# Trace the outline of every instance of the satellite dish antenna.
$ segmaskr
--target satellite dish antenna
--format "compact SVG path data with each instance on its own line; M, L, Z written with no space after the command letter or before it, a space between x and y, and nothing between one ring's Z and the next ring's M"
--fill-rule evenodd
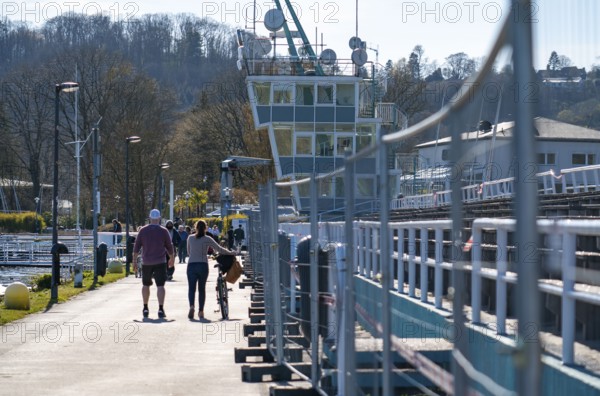
M253 41L253 49L252 47L253 52L256 57L261 57L268 54L272 50L272 46L269 38L257 38L257 39Z
M355 36L353 37L351 37L349 41L349 45L350 49L354 50L358 48L361 48L361 44L362 42L360 38Z
M321 52L320 57L322 63L326 65L331 65L335 63L337 59L337 56L334 50L330 49L325 49L325 50Z
M274 32L280 30L285 22L285 18L283 12L278 9L270 9L265 15L264 24L267 30Z
M297 48L298 55L303 56L307 56L308 54L308 52L305 46L303 45Z
M368 60L368 56L367 51L361 48L356 48L352 53L351 58L352 62L358 66L363 66Z

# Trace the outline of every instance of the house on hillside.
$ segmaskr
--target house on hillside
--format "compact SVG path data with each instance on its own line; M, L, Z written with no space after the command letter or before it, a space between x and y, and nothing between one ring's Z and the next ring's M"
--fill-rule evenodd
M574 85L583 84L587 76L585 68L578 68L574 66L569 67L564 67L559 70L540 70L536 73L538 78L543 84L558 87L573 87Z
M532 164L517 164L513 152L511 139L514 131L514 122L502 122L495 126L488 124L483 130L464 132L461 136L465 144L463 166L460 172L462 183L466 185L513 177L516 169L531 175L552 170L559 178L560 170L598 164L600 157L600 131L545 118L539 117L534 120L536 135L536 161ZM450 136L416 145L419 170L400 177L398 194L406 196L447 189L452 165L450 157ZM427 169L436 169L435 173Z

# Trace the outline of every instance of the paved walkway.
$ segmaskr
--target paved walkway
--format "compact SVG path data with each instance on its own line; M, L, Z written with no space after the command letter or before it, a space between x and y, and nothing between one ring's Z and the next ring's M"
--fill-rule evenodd
M251 289L239 289L237 283L230 294L230 320L222 321L216 309L215 286L216 270L211 266L207 289L206 320L188 320L186 264L176 264L174 281L167 283L165 308L167 320L157 319L156 287L151 287L150 316L147 320L142 318L141 280L132 276L81 295L65 303L55 305L46 312L30 315L23 320L0 327L0 395L58 394L63 395L96 395L117 394L140 395L267 395L269 383L242 383L241 378L241 365L234 363L234 348L248 346L243 334L243 324L248 322L248 309Z

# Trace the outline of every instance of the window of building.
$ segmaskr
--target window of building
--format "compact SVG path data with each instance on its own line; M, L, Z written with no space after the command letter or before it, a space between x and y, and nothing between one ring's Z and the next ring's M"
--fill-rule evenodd
M322 157L333 157L333 133L316 133L316 140L317 156Z
M375 125L370 125L364 124L362 125L357 125L356 131L356 151L358 152L366 147L367 147L374 143L375 139Z
M572 164L575 165L591 165L595 164L595 154L573 153L572 156Z
M331 123L318 122L314 124L314 131L317 132L333 132L334 130L334 125L335 124Z
M336 123L335 128L336 126L336 132L354 132L355 128L355 125L352 123Z
M254 83L254 94L257 105L270 105L270 83Z
M318 180L318 193L319 197L332 197L333 191L333 183L331 179L322 179Z
M346 135L338 135L336 138L336 155L339 156L344 156L345 150L346 148L350 148L352 151L352 145L353 147L352 140L353 142L352 136Z
M312 142L312 136L296 136L296 155L304 155L311 156L313 155Z
M356 181L357 196L363 198L369 198L374 197L375 193L374 183L374 179L371 177L358 177Z
M354 89L354 85L346 84L338 84L336 94L336 103L341 106L354 106L355 102Z
M317 133L316 136L316 156L333 156L333 148L334 150L333 141L333 134L329 134Z
M310 197L310 187L311 183L302 183L298 185L297 185L299 197ZM296 176L296 180L304 179L305 178L310 177L310 175L306 174L297 174Z
M277 128L274 130L274 134L278 152L280 156L292 156L292 132L291 128Z
M273 84L273 104L287 104L292 103L293 93L293 84Z
M556 162L556 157L555 153L538 153L537 156L537 160L539 165L554 165Z
M295 131L298 132L313 132L315 129L315 125L312 123L295 123L294 125L295 127Z
M340 177L336 177L335 180L335 191L336 197L343 197L345 192L344 187L344 179Z
M320 104L333 104L334 90L334 86L331 84L319 84L317 90L317 103Z
M314 105L314 84L306 85L308 84L298 84L296 87L296 105L303 105L310 106Z
M448 149L444 149L443 151L442 149L441 157L443 161L448 161L449 159L449 151Z

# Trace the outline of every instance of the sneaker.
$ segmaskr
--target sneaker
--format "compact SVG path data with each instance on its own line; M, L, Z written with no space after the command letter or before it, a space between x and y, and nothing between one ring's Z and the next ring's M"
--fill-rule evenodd
M158 317L161 318L166 318L166 314L165 314L164 310L159 310L158 313Z
M190 320L194 318L194 307L192 307L194 306L190 307L188 314L188 317Z
M144 308L143 311L143 316L144 318L148 318L149 314L149 310L146 308Z

